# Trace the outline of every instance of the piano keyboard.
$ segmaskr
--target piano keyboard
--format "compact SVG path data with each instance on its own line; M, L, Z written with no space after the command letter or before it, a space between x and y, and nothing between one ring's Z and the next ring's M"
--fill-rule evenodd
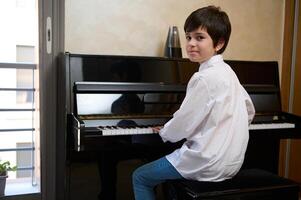
M273 129L280 129L295 128L295 124L291 123L267 123L263 124L252 124L249 126L249 130L256 130Z
M150 126L132 127L126 127L110 126L107 126L103 127L98 127L98 131L99 129L101 131L103 136L107 136L124 135L130 135L147 134L153 134L156 132L151 128L155 126Z
M101 126L97 128L97 129L101 131L103 136L131 135L146 134L153 134L156 132L151 128L155 126L128 127L108 126L103 127ZM295 124L291 123L267 123L263 124L252 124L249 126L249 130L257 130L276 129L284 129L295 128Z

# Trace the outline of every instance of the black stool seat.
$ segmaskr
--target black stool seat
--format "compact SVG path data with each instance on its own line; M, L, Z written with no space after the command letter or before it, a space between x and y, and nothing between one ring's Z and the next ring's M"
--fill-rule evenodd
M258 169L246 169L239 172L236 176L231 179L220 182L204 182L185 180L178 180L169 182L176 192L176 199L183 200L193 200L197 199L208 200L218 199L227 200L237 199L242 200L276 200L274 199L281 200L279 199L288 200L298 200L298 195L300 188L299 184L295 182L285 178L280 177L276 175L266 171Z

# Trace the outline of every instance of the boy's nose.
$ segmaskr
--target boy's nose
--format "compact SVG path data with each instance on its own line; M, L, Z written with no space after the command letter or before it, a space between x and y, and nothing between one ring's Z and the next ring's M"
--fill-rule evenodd
M195 40L193 39L190 40L186 43L190 46L195 46Z

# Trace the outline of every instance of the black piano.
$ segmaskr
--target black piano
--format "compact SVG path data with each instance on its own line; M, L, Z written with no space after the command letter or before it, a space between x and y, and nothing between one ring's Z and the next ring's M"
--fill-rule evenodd
M60 100L58 116L58 148L62 150L58 156L58 174L61 178L58 182L57 187L61 195L60 199L74 199L74 192L81 193L72 189L72 164L79 162L90 162L100 156L102 163L119 154L124 159L138 158L147 161L151 160L170 152L182 144L163 143L158 135L152 131L152 126L161 126L171 118L173 113L178 109L185 95L186 85L193 73L198 70L200 64L191 62L187 59L131 56L93 55L83 55L66 53L63 57L63 64L59 70L59 80L58 87ZM227 61L233 69L253 100L256 110L256 115L253 122L250 126L250 139L243 168L259 168L278 173L278 156L280 139L293 138L301 138L301 118L281 111L280 93L278 67L277 62Z

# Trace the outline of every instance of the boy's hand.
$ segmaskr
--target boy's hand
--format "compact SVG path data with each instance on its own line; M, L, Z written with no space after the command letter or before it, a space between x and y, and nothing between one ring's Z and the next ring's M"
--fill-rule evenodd
M164 127L162 126L154 126L156 127L152 127L154 133L159 133L159 131Z

